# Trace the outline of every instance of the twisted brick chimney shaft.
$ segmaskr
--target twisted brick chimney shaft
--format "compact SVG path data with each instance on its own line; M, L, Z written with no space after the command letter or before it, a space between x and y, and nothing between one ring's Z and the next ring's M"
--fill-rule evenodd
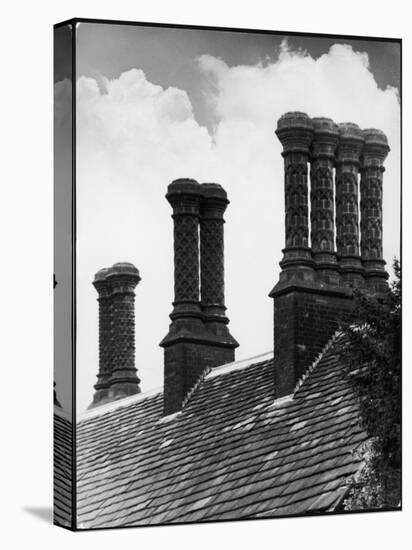
M136 373L135 362L135 343L134 290L140 279L139 271L131 264L124 262L115 264L110 268L105 268L96 273L93 283L98 293L99 311L99 368L93 401L90 407L92 407L130 395L140 393L139 380Z

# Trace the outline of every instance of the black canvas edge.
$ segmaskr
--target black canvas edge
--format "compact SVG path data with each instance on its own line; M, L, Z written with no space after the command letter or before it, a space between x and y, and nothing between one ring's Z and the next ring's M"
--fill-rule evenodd
M73 386L72 397L72 442L72 527L57 525L67 530L79 532L98 531L155 527L166 527L186 525L203 525L221 523L233 523L249 521L304 518L309 517L315 517L326 518L330 516L361 514L373 514L385 512L403 512L403 437L401 437L401 501L399 507L393 508L389 507L367 510L309 512L297 514L279 515L258 518L220 519L191 522L160 523L151 525L124 525L111 527L82 528L77 526L77 479L76 456L76 432L77 422L76 399L76 352L77 336L76 265L76 243L77 239L76 226L77 213L76 192L76 44L76 26L80 23L103 24L133 26L218 31L268 35L295 36L325 38L339 38L362 41L373 41L399 43L400 49L400 84L399 89L400 111L400 252L401 283L402 282L403 218L402 200L403 196L403 38L367 36L354 35L257 29L150 22L86 18L79 18L75 17L52 25L54 30L67 25L72 26L72 164L72 382ZM403 405L403 361L402 357L401 379L402 401ZM402 336L403 320L401 315L401 354L403 350L403 340ZM403 417L401 408L401 433L403 433ZM401 307L403 311L403 294L401 285ZM339 503L344 500L344 494Z
M60 25L53 27L53 30L63 27L70 27L71 35L71 72L70 76L72 96L71 107L71 204L70 218L71 222L70 232L71 234L71 251L72 255L71 270L71 287L70 318L71 346L71 401L72 409L70 417L71 419L71 435L72 439L71 452L71 495L70 526L59 523L55 518L54 505L53 508L53 524L64 529L72 531L77 530L77 475L76 452L76 420L77 416L76 387L76 341L77 337L76 330L77 325L76 292L77 281L76 280L76 92L76 42L75 37L76 27L72 19ZM55 44L55 38L53 34L53 48Z
M73 485L72 529L77 530L77 442L76 438L77 434L77 374L76 370L77 350L77 273L76 269L77 267L77 231L77 220L76 183L77 179L76 168L76 155L77 151L76 136L76 85L77 81L76 66L76 25L73 21L72 28L72 286L72 359L72 379L73 389L72 398L73 424L73 443L72 447L73 457L72 471L73 479Z
M364 41L370 41L372 40L386 42L402 42L402 38L390 37L365 36L344 34L323 33L306 31L302 32L282 30L258 29L235 27L214 26L186 24L147 22L121 20L101 19L75 17L55 24L54 28L69 24L77 25L79 23L89 23L132 26L184 29L193 30L203 30L248 33L274 35L302 36L307 37L332 38L341 38Z

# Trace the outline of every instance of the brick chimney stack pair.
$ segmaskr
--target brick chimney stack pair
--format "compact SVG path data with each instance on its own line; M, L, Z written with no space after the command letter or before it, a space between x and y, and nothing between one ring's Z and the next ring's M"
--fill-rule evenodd
M164 349L165 362L164 371L164 414L174 413L181 408L185 398L205 370L234 360L234 349L239 345L229 332L224 295L224 213L229 202L225 191L219 184L213 183L200 184L194 180L180 178L169 185L166 197L173 209L174 233L174 299L169 332L160 344ZM99 295L99 369L92 407L140 392L139 379L136 374L135 355L134 290L140 279L138 270L131 263L118 263L110 268L105 268L96 273L93 283Z
M167 335L160 344L164 349L164 404L165 414L173 413L180 409L187 394L205 370L234 360L234 349L239 345L229 332L224 295L224 213L229 202L225 191L219 184L213 183L200 184L192 179L177 179L169 185L166 197L173 209L174 235L174 295L173 310L170 316L172 322Z
M135 320L134 305L135 295L134 290L141 279L137 268L130 263L123 262L114 264L111 268L104 268L96 273L93 283L98 293L99 311L99 368L93 401L89 408L140 392L139 379L136 374L135 361Z
M384 292L387 288L387 274L382 256L382 183L383 163L389 151L387 139L383 132L374 129L362 130L354 123L336 124L329 118L309 118L304 112L289 112L279 118L276 133L283 146L285 198L285 246L279 281L269 295L274 299L275 315L274 321L276 386L277 396L291 393L298 379L322 349L335 330L340 316L352 308L352 288L366 287L372 292ZM309 248L308 197L308 167L310 163L310 196L311 206L310 227L311 244ZM361 238L359 243L359 173L360 181Z

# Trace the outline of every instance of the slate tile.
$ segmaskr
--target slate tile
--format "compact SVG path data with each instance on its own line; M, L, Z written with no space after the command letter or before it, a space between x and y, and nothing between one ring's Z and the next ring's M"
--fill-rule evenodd
M347 382L341 379L339 364L330 349L298 390L293 400L278 407L273 405L273 365L271 361L205 379L196 390L181 414L169 422L160 424L163 397L159 394L80 422L78 431L79 503L79 517L88 527L190 521L298 513L329 508L339 499L342 481L358 466L350 450L365 439L360 427L356 405ZM159 448L164 441L173 441L170 445ZM100 510L93 519L93 507Z

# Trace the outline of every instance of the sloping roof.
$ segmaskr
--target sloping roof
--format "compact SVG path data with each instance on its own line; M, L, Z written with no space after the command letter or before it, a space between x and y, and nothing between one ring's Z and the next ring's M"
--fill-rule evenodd
M68 527L71 527L72 509L72 425L70 419L61 408L60 405L54 407L54 523Z
M293 396L274 401L273 357L268 355L252 362L242 362L214 369L200 382L180 413L166 417L162 417L162 393L136 396L88 412L78 424L78 527L84 528L235 519L332 511L342 499L347 478L359 468L359 462L351 452L366 438L359 425L359 414L352 390L344 376L332 344L307 374Z

